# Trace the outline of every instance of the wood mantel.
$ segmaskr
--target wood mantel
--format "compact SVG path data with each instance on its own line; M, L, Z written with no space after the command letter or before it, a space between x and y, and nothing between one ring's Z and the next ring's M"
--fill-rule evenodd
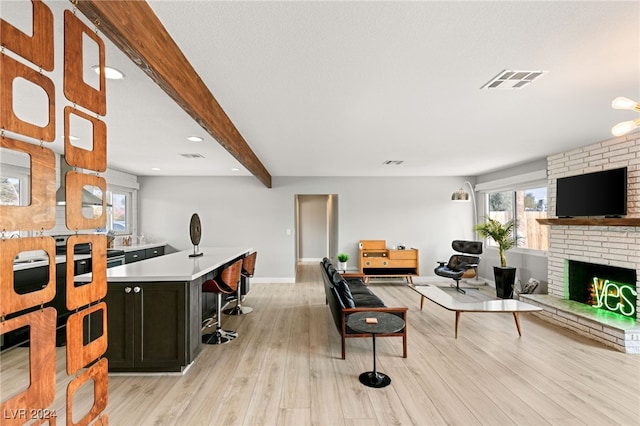
M640 227L640 218L634 218L540 218L536 219L541 225L558 225L581 226L617 226Z

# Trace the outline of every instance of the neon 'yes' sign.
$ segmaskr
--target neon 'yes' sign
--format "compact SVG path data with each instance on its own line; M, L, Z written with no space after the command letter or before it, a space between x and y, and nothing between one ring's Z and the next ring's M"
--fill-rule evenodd
M595 296L595 308L603 308L613 312L618 312L626 316L635 317L636 311L636 303L637 291L630 285L613 282L607 279L602 280L597 277L593 277L593 285Z

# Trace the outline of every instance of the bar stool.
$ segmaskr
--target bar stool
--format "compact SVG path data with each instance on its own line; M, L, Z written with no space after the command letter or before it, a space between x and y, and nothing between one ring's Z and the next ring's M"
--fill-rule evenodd
M255 264L257 255L257 251L256 250L242 259L242 266L241 273L242 277L246 280L253 277L255 268ZM234 307L226 309L223 312L228 315L242 315L247 314L253 311L252 307L243 306L241 305L242 291L242 286L239 284L237 292L236 304ZM248 280L247 283L248 286Z
M210 334L206 334L202 336L202 343L209 344L224 344L234 339L238 336L237 332L233 331L222 330L221 325L222 294L232 294L237 291L242 263L242 259L240 259L223 269L221 273L214 278L204 282L202 286L202 291L205 292L217 293L216 322L216 329L214 333Z

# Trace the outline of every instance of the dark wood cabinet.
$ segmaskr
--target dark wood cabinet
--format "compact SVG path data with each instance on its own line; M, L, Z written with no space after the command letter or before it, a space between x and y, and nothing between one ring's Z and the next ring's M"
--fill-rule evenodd
M127 264L155 257L165 255L165 246L159 246L155 247L125 252L125 264Z
M38 290L44 287L49 282L49 270L48 266L40 266L19 270L14 272L14 289L19 294L24 294Z
M125 264L127 264L139 261L146 259L145 251L146 250L142 249L141 250L131 251L125 252Z
M145 249L145 259L148 259L159 256L164 255L164 246L160 246L162 247L158 247Z
M119 369L133 366L134 352L133 332L135 307L135 299L132 290L131 284L109 284L107 295L105 301L107 305L108 345L106 356L109 360L109 368Z
M80 275L82 274L91 272L92 265L91 263L91 259L89 258L87 259L75 260L74 263L74 275Z
M191 362L200 351L201 346L199 333L195 334L189 330L198 330L201 319L199 307L201 280L190 282L179 282L109 283L106 300L108 312L108 347L106 356L109 360L109 370L123 372L130 371L147 372L164 371L180 371Z
M213 293L203 292L201 298L202 305L201 310L204 317L210 317L215 314L217 307L217 295Z

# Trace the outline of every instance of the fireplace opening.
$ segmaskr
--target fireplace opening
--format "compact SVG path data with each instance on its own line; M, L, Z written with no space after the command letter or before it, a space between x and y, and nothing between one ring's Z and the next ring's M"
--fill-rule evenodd
M568 285L569 299L590 305L595 308L619 314L629 318L637 319L637 292L636 285L637 279L636 270L604 265L568 260Z

